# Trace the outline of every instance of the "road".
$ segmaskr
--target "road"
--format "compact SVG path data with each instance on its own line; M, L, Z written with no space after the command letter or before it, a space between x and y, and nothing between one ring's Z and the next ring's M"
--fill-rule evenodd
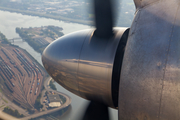
M42 97L43 96L44 93L45 95L45 91L51 91L61 95L65 97L66 98L66 102L62 105L60 107L51 109L49 110L34 114L31 115L23 118L20 120L25 120L38 117L43 115L51 113L62 109L70 105L71 103L71 98L69 96L57 91L53 90L50 88L49 89L49 85L48 85L50 80L52 79L50 76L49 78L45 80L44 84L45 90L42 91ZM41 96L41 100L42 98ZM42 103L42 99L41 101Z
M17 109L20 113L28 117L22 118L24 119L33 118L46 114L59 110L71 104L71 98L68 96L62 93L53 90L47 87L49 82L51 78L46 79L44 83L42 82L44 78L45 72L36 64L34 60L29 58L30 57L26 55L22 49L7 45L2 45L4 46L0 46L0 58L1 62L0 67L0 74L2 75L5 80L6 86L1 87L4 92L7 96L5 97L1 92L0 95L0 112L4 107L8 106L13 109ZM40 89L43 84L45 88L46 89L42 92L42 96L44 96L45 92L48 91L52 91L63 96L67 99L66 103L65 103L60 107L49 110L48 110L31 115L23 109L21 107L25 108L29 108L29 107L33 108L33 106L37 97L41 91ZM14 104L14 103L9 100L7 98L11 99L19 104L19 106ZM43 103L43 101L41 98L41 103ZM7 100L6 103L3 99Z

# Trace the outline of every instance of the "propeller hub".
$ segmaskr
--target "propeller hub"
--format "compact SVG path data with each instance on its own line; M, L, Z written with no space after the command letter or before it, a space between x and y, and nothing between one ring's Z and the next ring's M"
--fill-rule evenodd
M127 28L118 28L120 29L115 29L115 33L114 37L107 39L100 38L93 36L94 30L86 30L73 33L60 38L56 40L47 47L44 51L42 57L43 64L45 68L55 81L68 90L86 99L101 102L111 107L114 107L112 96L112 78L114 61L116 53L117 48L122 35Z

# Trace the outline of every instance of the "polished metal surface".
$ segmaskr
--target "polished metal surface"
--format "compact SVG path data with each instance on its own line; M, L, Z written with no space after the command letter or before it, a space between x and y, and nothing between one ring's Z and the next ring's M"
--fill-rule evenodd
M155 3L154 0L149 0L149 3L153 2L153 3L138 9L131 27L127 44L125 51L121 73L119 95L119 120L180 120L180 0L158 0ZM135 2L141 2L141 0L135 0Z
M81 50L85 39L86 39L87 36L90 36L93 31L94 30L83 30L85 31L81 31L69 34L64 36L57 40L56 40L49 45L44 51L42 57L42 61L45 68L52 78L56 80L57 82L68 90L78 95L79 95L78 85L77 76L78 66L78 62L80 55Z
M52 43L44 50L42 58L43 63L45 67L48 72L53 78L55 80L61 85L65 88L74 93L86 99L93 100L105 103L109 106L113 107L111 82L112 80L112 76L113 64L116 51L119 42L122 35L127 28L118 28L114 31L116 36L110 39L100 39L93 36L94 30L86 30L73 33L60 38Z
M164 1L162 0L134 0L135 5L137 9L141 9L142 8L152 4L157 4L154 2Z

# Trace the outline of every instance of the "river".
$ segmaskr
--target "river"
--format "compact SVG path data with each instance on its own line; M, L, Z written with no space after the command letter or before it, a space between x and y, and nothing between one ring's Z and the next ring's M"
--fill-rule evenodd
M0 31L9 39L11 39L19 36L20 35L16 34L15 29L17 27L29 28L30 27L37 27L49 25L53 25L61 27L65 30L61 31L65 34L66 34L79 30L85 29L89 29L90 27L90 26L73 23L69 23L61 21L51 19L43 18L32 16L24 15L17 13L12 13L5 11L0 11ZM56 86L58 91L62 92L68 95L72 98L72 109L60 120L79 120L79 119L82 115L88 102L88 101L81 98L73 94L66 90L62 87L59 84L55 83ZM23 40L18 40L13 43L16 45L17 45L22 48L26 49L38 62L42 64L41 59L41 54L33 50L27 43L22 41ZM118 115L117 110L111 109L110 108L110 112L111 120L118 120Z

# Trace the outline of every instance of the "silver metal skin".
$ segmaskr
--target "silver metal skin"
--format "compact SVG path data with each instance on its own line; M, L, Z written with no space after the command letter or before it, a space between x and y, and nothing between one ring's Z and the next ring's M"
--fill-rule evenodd
M89 100L92 100L104 103L110 107L114 107L112 96L112 89L111 85L113 65L116 51L118 44L122 35L127 28L119 28L114 31L115 33L114 37L110 39L100 39L93 36L92 37L94 30L86 30L73 33L60 38L49 45L44 51L42 56L42 60L45 68L48 72L53 78L55 80L62 86L68 90L76 94L77 95Z
M134 20L130 29L129 35L123 61L121 72L119 94L119 120L180 120L180 0L135 0L136 7L137 9Z

